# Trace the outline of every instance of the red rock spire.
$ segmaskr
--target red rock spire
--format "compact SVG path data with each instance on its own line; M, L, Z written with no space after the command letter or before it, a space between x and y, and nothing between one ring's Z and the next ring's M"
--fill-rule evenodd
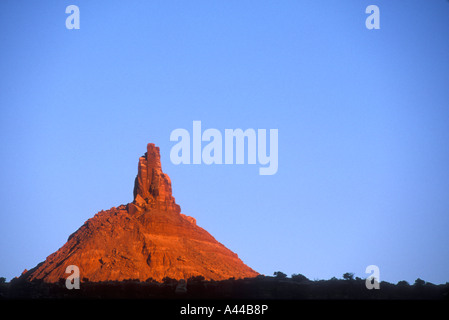
M46 282L57 282L62 278L67 278L66 269L68 265L77 265L80 270L80 277L94 281L122 281L128 279L137 279L144 281L150 278L161 281L166 277L177 279L185 279L200 275L208 279L221 280L233 277L237 278L254 277L259 274L243 263L235 253L228 249L205 230L198 226L194 218L182 214L171 193L171 183L169 177L161 171L159 148L152 144L148 144L146 154L139 158L138 174L135 180L133 203L102 211L88 220L68 238L67 243L34 268L22 274L21 278L28 280L41 279Z
M138 173L135 180L134 191L134 204L140 207L151 208L156 208L166 210L172 210L180 212L180 207L175 202L172 192L171 181L168 175L162 172L160 157L160 149L152 143L148 143L145 155L139 158L138 169Z

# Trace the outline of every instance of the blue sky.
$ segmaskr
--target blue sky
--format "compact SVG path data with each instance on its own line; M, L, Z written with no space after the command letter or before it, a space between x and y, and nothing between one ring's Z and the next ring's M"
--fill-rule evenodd
M0 143L0 200L2 204L0 230L0 275L10 279L31 268L62 246L70 235L98 211L131 202L138 157L144 153L148 141L160 146L163 170L172 178L173 194L184 213L195 217L198 223L258 272L269 275L276 271L303 274L312 279L328 279L350 271L364 279L367 265L379 265L381 280L394 282L419 278L438 284L449 280L449 1L372 1L94 1L0 1ZM258 165L175 165L170 162L170 133L178 127L192 131L193 120L201 120L203 129L279 129L279 170L274 176L259 176ZM367 30L365 8L372 3L380 7L381 30ZM65 8L72 3L80 7L80 30L67 30Z

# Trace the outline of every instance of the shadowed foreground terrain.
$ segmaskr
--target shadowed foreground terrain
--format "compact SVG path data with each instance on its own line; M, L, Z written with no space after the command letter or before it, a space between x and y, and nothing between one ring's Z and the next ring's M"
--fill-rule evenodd
M161 283L150 279L144 282L137 280L90 282L86 279L80 283L80 289L67 289L65 285L65 278L55 283L46 283L41 280L28 281L18 278L14 279L9 283L0 283L0 295L2 299L162 299L286 299L309 299L386 300L392 299L405 300L449 300L449 283L437 285L429 283L419 279L411 285L401 280L397 285L381 281L379 290L368 290L365 286L365 280L360 278L352 279L336 279L312 281L301 275L295 275L290 278L280 276L270 277L260 275L255 278L220 280L222 281L207 281L202 277L193 277L185 281L166 278Z

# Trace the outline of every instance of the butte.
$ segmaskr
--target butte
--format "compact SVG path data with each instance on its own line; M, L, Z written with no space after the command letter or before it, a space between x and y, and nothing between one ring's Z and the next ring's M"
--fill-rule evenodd
M76 265L80 272L80 278L95 282L104 281L121 281L129 279L137 279L144 281L151 278L159 282L166 277L174 279L187 279L194 276L202 276L207 280L222 280L232 278L256 277L258 273L243 263L236 254L220 243L205 230L197 225L194 218L183 214L172 193L171 181L168 175L162 172L159 148L150 143L144 156L139 158L137 175L134 185L134 202L98 212L94 217L87 220L78 230L68 237L67 242L58 250L50 255L42 262L32 269L23 273L21 278L28 280L41 279L45 282L57 282L62 278L67 278L66 269L69 265Z

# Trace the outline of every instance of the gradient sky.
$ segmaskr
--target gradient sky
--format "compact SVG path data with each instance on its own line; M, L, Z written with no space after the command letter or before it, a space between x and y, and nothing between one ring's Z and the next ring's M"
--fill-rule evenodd
M171 177L174 197L184 213L195 217L198 223L258 272L271 276L274 272L300 273L312 279L328 279L350 271L364 279L367 265L379 265L381 281L394 282L419 278L435 283L449 282L449 6L448 0L239 1L33 1L1 0L0 5L0 218L0 274L9 280L42 261L64 244L69 236L98 211L131 202L138 160L150 141L161 147L162 169ZM279 170L275 176L259 176L258 165L173 165L170 161L170 132L178 127L192 131L192 120L201 120L203 129L279 129ZM380 6L381 30L367 30L365 8L372 3ZM79 5L81 16L80 30L67 30L65 8L71 4Z

